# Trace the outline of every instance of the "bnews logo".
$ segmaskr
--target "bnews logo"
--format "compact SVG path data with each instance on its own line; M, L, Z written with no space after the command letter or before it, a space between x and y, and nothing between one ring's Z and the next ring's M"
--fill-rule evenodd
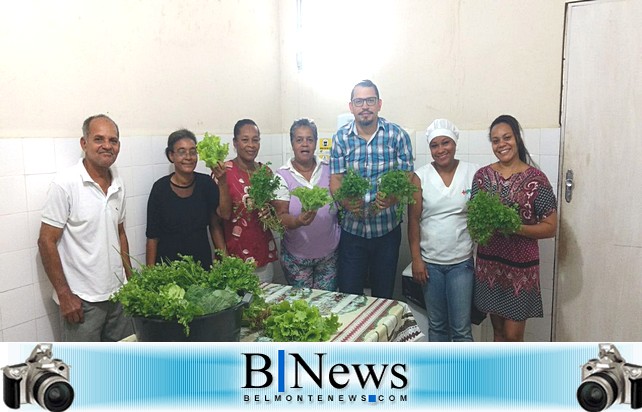
M407 396L404 392L409 383L406 364L400 363L364 363L336 363L328 362L327 353L316 353L307 360L300 353L287 353L283 350L277 350L276 366L271 357L263 353L242 353L245 361L245 372L243 389L253 390L269 388L276 384L278 394L267 395L265 391L260 394L243 394L244 402L330 402L334 401L345 402L382 402L407 401ZM322 395L313 391L331 388L340 391L335 394L327 394L327 389ZM347 394L343 390L364 391L359 395L353 393ZM387 394L365 392L385 390ZM285 395L286 389L291 391Z

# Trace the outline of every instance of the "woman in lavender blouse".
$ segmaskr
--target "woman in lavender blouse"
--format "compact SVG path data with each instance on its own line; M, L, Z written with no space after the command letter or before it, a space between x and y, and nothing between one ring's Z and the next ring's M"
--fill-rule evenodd
M318 135L315 123L307 119L298 119L290 127L290 138L294 156L276 172L282 184L274 204L278 214L286 230L281 245L280 261L285 277L289 284L298 287L307 287L334 291L336 287L337 246L339 242L340 232L337 215L337 208L327 205L317 211L302 212L301 204L298 198L290 195L291 191L300 186L311 188L315 186L329 188L330 173L328 164L315 155L315 151Z

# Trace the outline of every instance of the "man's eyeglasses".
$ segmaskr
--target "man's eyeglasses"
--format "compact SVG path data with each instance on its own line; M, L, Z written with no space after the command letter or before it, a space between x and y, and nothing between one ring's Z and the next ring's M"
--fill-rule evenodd
M369 106L373 106L377 103L378 99L377 97L369 97L367 98L356 98L352 100L352 104L357 107L359 107L363 106L364 102Z
M196 157L197 155L197 150L195 149L190 149L189 151L185 149L179 149L175 151L172 152L177 156L182 158L187 156L188 154L192 157Z

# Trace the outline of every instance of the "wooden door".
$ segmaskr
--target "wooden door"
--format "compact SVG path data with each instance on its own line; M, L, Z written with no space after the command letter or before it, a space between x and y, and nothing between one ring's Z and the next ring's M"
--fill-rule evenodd
M553 339L557 341L642 341L642 71L642 0L603 0L567 4L562 109L562 166L560 172L560 230L558 240L553 319ZM566 172L574 172L571 202L564 200Z

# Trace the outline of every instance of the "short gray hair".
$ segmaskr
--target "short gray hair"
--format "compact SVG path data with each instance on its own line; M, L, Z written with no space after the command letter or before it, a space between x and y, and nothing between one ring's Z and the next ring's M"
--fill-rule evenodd
M296 130L301 127L307 127L311 129L313 136L314 140L317 141L318 137L317 127L314 121L306 118L300 118L302 119L295 120L291 126L290 131L290 139L293 143Z

